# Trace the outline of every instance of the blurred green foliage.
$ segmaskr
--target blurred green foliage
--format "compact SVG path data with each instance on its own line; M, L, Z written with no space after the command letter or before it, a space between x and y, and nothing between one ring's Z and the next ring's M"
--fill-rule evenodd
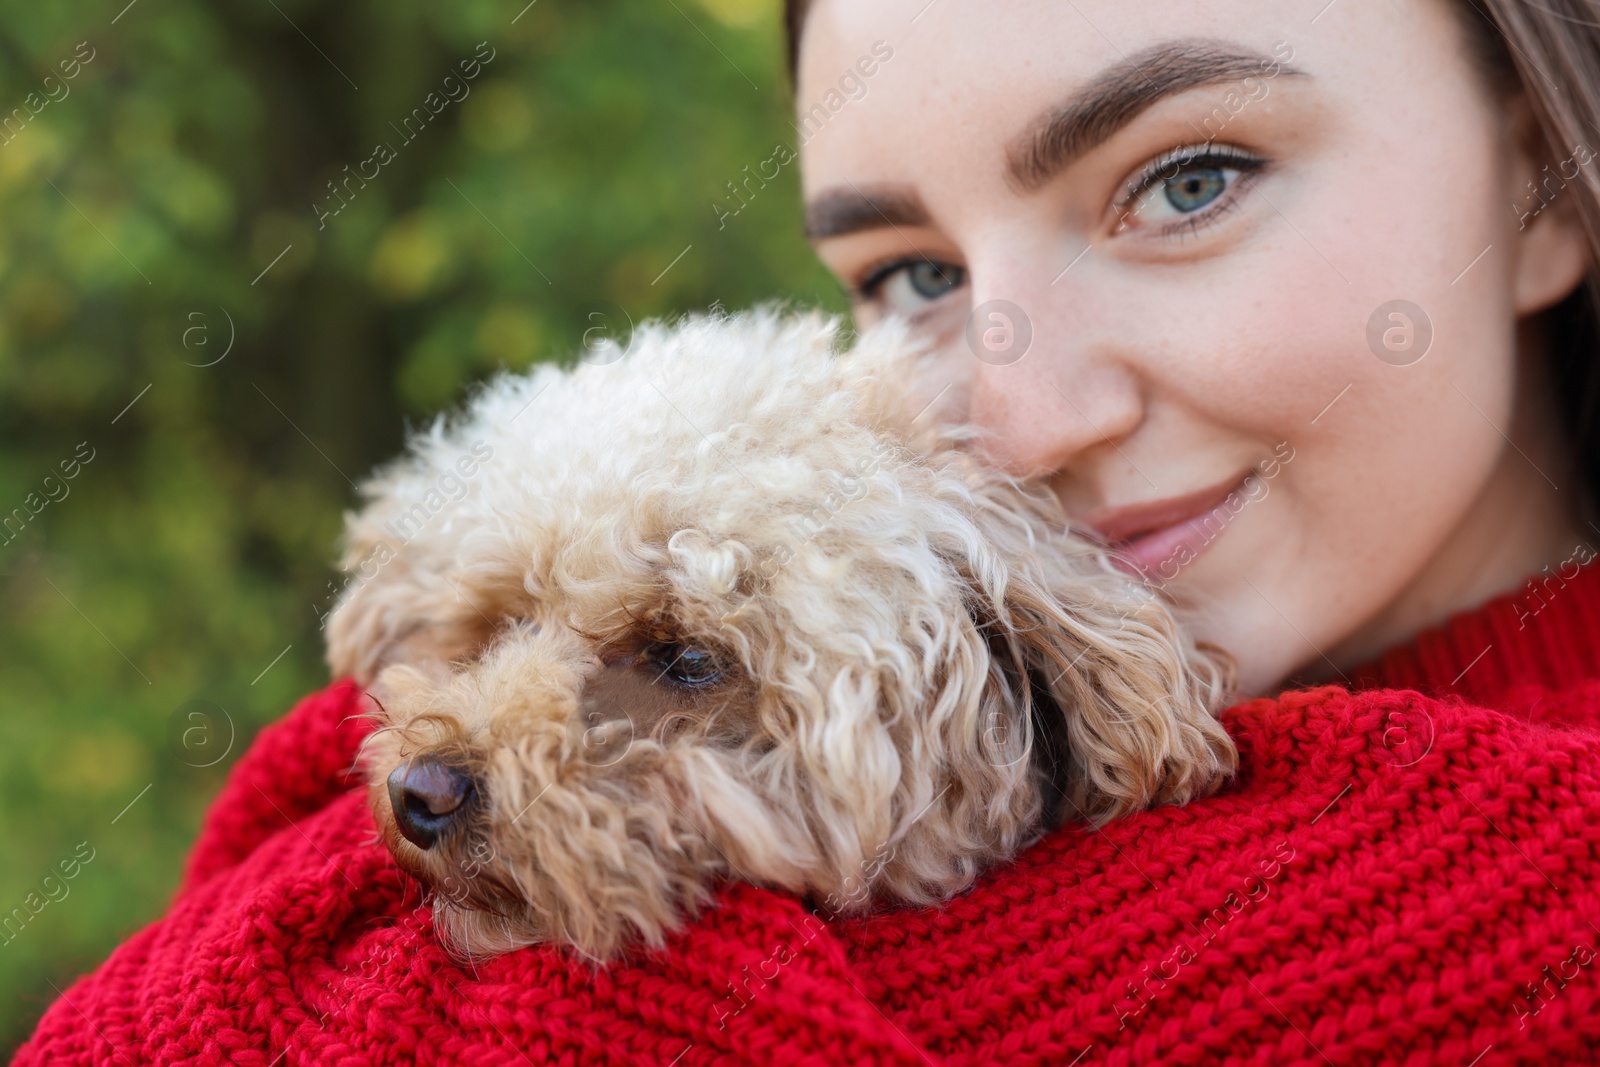
M624 333L630 319L780 296L841 306L799 235L795 166L788 165L737 215L718 222L731 182L793 140L774 0L484 0L375 2L120 0L86 6L9 2L0 26L0 517L20 513L0 540L0 698L4 703L0 782L6 861L0 868L0 914L67 889L0 947L0 1052L20 1041L54 993L164 909L206 805L253 734L326 679L318 617L331 604L334 549L355 480L400 446L403 433L493 370L570 356L588 328ZM224 707L235 737L214 721L217 765L197 768L168 740L174 714L196 697ZM44 883L83 841L94 855L70 881ZM334 192L383 142L393 150L376 174ZM94 458L63 477L81 442ZM459 64L493 53L468 81Z

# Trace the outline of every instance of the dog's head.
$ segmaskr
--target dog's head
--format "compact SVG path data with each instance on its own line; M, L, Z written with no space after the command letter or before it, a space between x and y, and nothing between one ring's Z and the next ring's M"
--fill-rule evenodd
M1234 768L1235 750L1213 714L1227 690L1227 666L1186 639L1164 604L1065 528L1053 502L974 460L954 430L905 403L909 357L894 328L871 333L841 355L833 320L759 313L642 327L625 357L613 348L569 373L550 368L489 383L454 422L437 424L366 487L367 506L349 519L346 590L327 627L331 667L368 685L381 720L366 749L377 822L399 861L434 891L436 926L455 950L477 954L555 939L598 959L613 956L634 936L655 945L725 877L786 888L838 912L880 897L916 904L943 901L1059 819L1099 820L1208 793Z

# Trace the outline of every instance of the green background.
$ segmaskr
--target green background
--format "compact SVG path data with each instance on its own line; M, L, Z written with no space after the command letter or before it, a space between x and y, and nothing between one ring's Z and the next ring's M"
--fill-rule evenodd
M792 163L721 228L713 203L731 204L726 186L794 140L775 0L458 0L454 3L140 0L62 6L11 1L0 12L0 118L22 107L0 144L0 516L20 507L30 521L0 547L0 809L4 830L0 916L19 906L84 841L95 857L0 953L0 1054L22 1040L54 993L164 909L206 805L253 734L326 679L318 617L330 605L336 542L356 482L420 423L494 368L570 358L587 328L626 333L628 319L782 296L844 306L799 236L798 180ZM393 129L486 40L495 57L408 143ZM354 171L385 140L397 154L320 229L314 204L336 206L327 183ZM193 699L223 708L194 746L172 743L173 718ZM45 482L83 441L95 457L70 482ZM94 54L64 83L59 62ZM69 493L30 515L47 493Z

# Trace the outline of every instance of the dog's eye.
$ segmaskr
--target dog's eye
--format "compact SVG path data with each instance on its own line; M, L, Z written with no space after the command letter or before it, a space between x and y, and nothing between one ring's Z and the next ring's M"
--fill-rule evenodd
M714 655L708 651L690 646L667 642L652 644L646 651L646 658L658 668L663 675L680 684L693 687L708 686L721 679L723 672Z

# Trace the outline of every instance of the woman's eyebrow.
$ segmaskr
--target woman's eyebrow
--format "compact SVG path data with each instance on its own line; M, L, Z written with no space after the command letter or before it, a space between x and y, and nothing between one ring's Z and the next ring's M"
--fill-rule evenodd
M930 217L915 190L892 186L875 186L863 189L852 182L847 186L830 188L819 194L806 205L804 217L805 236L811 241L879 228L926 225Z
M1310 76L1279 58L1225 41L1202 38L1186 38L1159 43L1112 64L1062 104L1047 113L1016 139L1007 154L1007 177L1011 184L1025 192L1039 188L1083 155L1105 141L1161 99L1201 86L1253 77Z
M1310 76L1278 57L1229 42L1203 38L1187 38L1158 43L1108 67L1063 104L1052 109L1015 140L1007 153L1006 174L1012 185L1025 192L1036 189L1162 99L1203 85L1242 80L1247 77ZM875 186L864 189L854 183L822 191L805 206L805 236L812 241L874 229L927 225L931 217L913 188L902 186Z

